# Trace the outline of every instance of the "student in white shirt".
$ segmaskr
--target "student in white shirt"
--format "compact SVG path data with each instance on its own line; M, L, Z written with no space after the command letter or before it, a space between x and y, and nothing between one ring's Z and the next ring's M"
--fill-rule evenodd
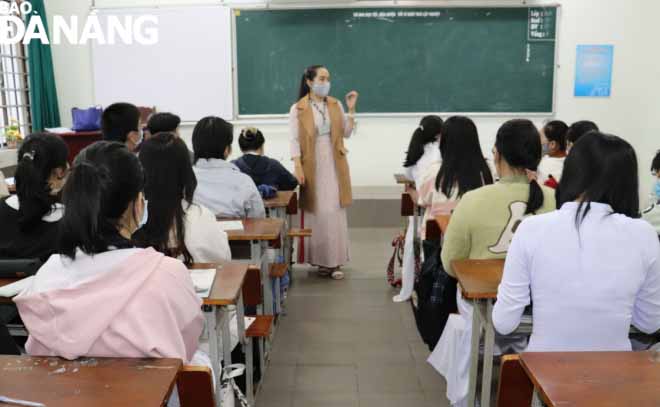
M144 169L146 181L145 194L147 204L148 221L136 233L132 238L142 247L152 247L168 256L181 258L186 264L197 263L209 263L231 259L231 254L226 233L221 229L212 212L203 206L193 203L193 196L197 187L197 180L193 171L186 145L175 133L163 132L154 135L142 143L139 158Z
M198 181L198 185L193 198L194 202L208 208L216 215L226 218L264 218L266 213L262 198L254 182L248 175L244 174L233 164L227 160L231 153L231 148L233 140L233 125L218 117L210 116L202 119L195 126L192 137L194 154L194 171Z
M439 137L443 121L439 116L430 115L422 118L418 127L416 128L410 141L404 164L405 173L407 177L415 182L417 187L421 184L422 176L430 165L434 163L440 162ZM411 297L413 289L415 260L413 244L413 229L414 217L410 216L408 220L408 227L406 231L404 247L404 255L402 267L402 287L400 293L392 298L394 302L402 302L406 301ZM417 200L417 194L415 190L409 190L413 199Z
M566 137L568 126L563 121L555 120L547 123L543 126L540 132L543 152L543 157L537 169L539 183L552 188L556 188L561 178L565 158L567 154L566 151L567 144Z
M527 351L630 351L632 346L628 336L631 324L644 333L652 333L660 329L660 247L656 233L650 225L639 218L638 169L636 155L630 144L618 137L592 132L583 136L574 146L566 161L560 194L561 210L523 220L515 234L507 255L504 273L493 312L494 327L500 334L509 334L518 326L525 307L533 302L533 331Z

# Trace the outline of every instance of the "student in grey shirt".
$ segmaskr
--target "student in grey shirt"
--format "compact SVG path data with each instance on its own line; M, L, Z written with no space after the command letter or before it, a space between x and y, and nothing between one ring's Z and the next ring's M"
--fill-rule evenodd
M198 181L198 185L193 198L193 202L206 207L219 216L227 218L265 218L265 210L262 198L256 186L251 178L243 173L233 164L226 160L231 153L231 147L233 140L233 125L218 117L211 116L201 119L195 126L192 137L194 154L194 171Z

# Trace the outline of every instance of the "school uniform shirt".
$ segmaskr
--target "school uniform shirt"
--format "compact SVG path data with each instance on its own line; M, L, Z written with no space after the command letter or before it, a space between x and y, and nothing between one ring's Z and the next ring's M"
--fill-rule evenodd
M70 360L82 357L176 358L190 362L197 348L204 321L201 310L202 301L197 297L189 272L179 260L167 257L151 248L145 249L128 248L110 251L89 256L78 250L75 260L59 255L52 255L33 278L31 286L13 299L30 334L25 346L28 354L42 356L60 356Z
M563 171L564 163L566 156L556 157L552 157L548 155L544 155L537 169L538 179L539 184L545 184L551 176L554 178L557 183L560 181Z
M195 263L212 263L222 261L229 261L232 257L226 232L222 230L213 213L205 207L195 204L188 205L187 201L181 201L185 212L185 223L184 221L185 235L184 240L187 249Z
M424 153L414 165L404 168L405 174L408 179L414 180L416 185L418 188L422 181L422 177L426 172L429 166L436 163L441 163L441 156L439 148L439 142L435 141L436 142L427 143L424 147Z
M251 152L247 152L241 157L233 162L243 173L249 175L256 185L270 185L278 190L287 191L294 190L298 185L297 179L277 160Z
M656 203L652 203L650 207L643 211L642 218L646 221L655 229L656 233L660 236L660 205Z
M425 173L421 177L421 183L417 185L418 195L418 204L425 208L424 215L420 230L420 237L425 240L425 230L427 221L441 215L450 215L458 203L458 186L454 187L451 192L451 196L447 197L442 191L436 188L436 179L442 164L438 161L428 167Z
M35 226L32 230L27 231L20 228L18 222L18 213L20 206L19 200L17 195L13 195L1 201L0 202L0 224L2 227L0 234L0 258L10 259L13 258L38 258L45 261L52 254L56 251L57 241L57 224L63 215L64 209L63 205L56 203L50 212L45 215Z
M533 302L533 330L527 351L631 351L631 344L628 336L631 324L644 333L650 334L660 330L660 247L655 230L645 221L614 213L609 204L591 203L589 211L577 228L575 222L578 203L570 202L563 205L561 210L524 220L519 227L507 256L503 278L498 291L498 298L493 311L493 324L499 333L508 334L518 326L525 307Z
M199 159L193 168L198 181L198 185L194 195L193 202L206 207L215 214L227 218L265 218L265 210L262 198L255 184L249 176L242 173L233 163L220 159Z

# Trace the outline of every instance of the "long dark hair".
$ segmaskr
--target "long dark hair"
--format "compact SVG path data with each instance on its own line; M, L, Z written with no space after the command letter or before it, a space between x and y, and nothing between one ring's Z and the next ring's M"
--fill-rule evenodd
M184 200L190 208L197 183L186 144L174 134L165 132L157 134L142 144L139 158L144 169L146 181L145 196L148 202L148 222L132 236L137 244L143 247L153 247L158 251L172 257L184 256L184 262L188 265L192 264L193 260L185 244L185 211L182 205ZM174 236L174 242L170 241L170 236ZM170 244L175 242L175 248Z
M567 141L571 143L576 143L578 139L589 132L594 131L599 131L598 126L594 122L586 120L574 122L568 129L566 135Z
M224 154L226 148L231 146L233 142L233 125L220 117L212 116L207 116L198 121L193 130L192 138L194 155L194 164L200 159L225 159Z
M441 132L443 121L439 116L433 115L429 115L422 118L419 125L415 130L410 141L403 166L408 167L415 165L422 156L424 152L424 146L429 143L436 141Z
M495 146L501 157L514 169L536 171L542 157L540 137L537 129L531 121L524 119L514 119L506 122L501 126L497 133ZM544 195L540 186L536 180L531 180L529 188L529 195L525 214L535 213L544 204Z
M576 215L576 226L580 224L589 211L591 202L596 202L610 205L615 213L621 214L633 218L639 218L639 191L638 166L636 154L632 146L626 141L616 136L591 131L581 137L578 142L574 145L565 161L559 196L559 204L581 200Z
M52 195L48 181L52 171L58 168L65 170L67 166L68 147L59 136L45 133L36 133L30 135L26 138L18 152L18 163L15 176L16 182L16 189L19 202L18 221L19 228L24 231L28 231L37 225L44 215L50 212L57 200L56 196Z
M461 116L453 116L445 121L441 129L440 150L443 162L436 178L436 188L446 196L450 198L454 187L458 186L458 196L460 197L467 192L493 182L492 175L481 150L477 129L473 121L467 117Z
M121 248L132 247L132 243L120 235L118 229L120 220L130 203L137 199L144 186L144 174L138 158L128 150L124 143L100 141L82 150L76 158L63 192L63 202L65 206L65 213L59 224L59 253L74 260L76 249L80 248L84 253L91 255L108 251L110 247ZM135 218L136 223L140 220Z
M554 120L549 122L544 125L543 130L545 136L548 141L553 141L557 143L561 152L566 152L567 143L566 134L568 130L568 126L565 122L558 120Z
M313 65L306 68L303 73L300 84L299 89L298 96L298 100L308 95L311 91L307 83L307 79L313 81L316 77L319 69L326 67L323 65Z

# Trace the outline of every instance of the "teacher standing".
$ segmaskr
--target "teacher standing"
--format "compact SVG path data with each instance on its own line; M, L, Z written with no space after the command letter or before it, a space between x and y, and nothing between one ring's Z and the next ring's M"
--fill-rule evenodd
M355 127L355 110L358 97L358 92L350 91L345 97L348 110L347 115L340 101L330 96L330 74L325 66L315 65L305 69L301 81L298 102L291 107L289 116L291 149L291 155L295 165L295 175L301 186L301 194L300 205L304 212L305 219L312 230L308 254L309 263L318 267L320 274L337 280L344 279L344 274L339 268L349 261L350 255L346 208L352 204L351 180L344 139L350 137Z

